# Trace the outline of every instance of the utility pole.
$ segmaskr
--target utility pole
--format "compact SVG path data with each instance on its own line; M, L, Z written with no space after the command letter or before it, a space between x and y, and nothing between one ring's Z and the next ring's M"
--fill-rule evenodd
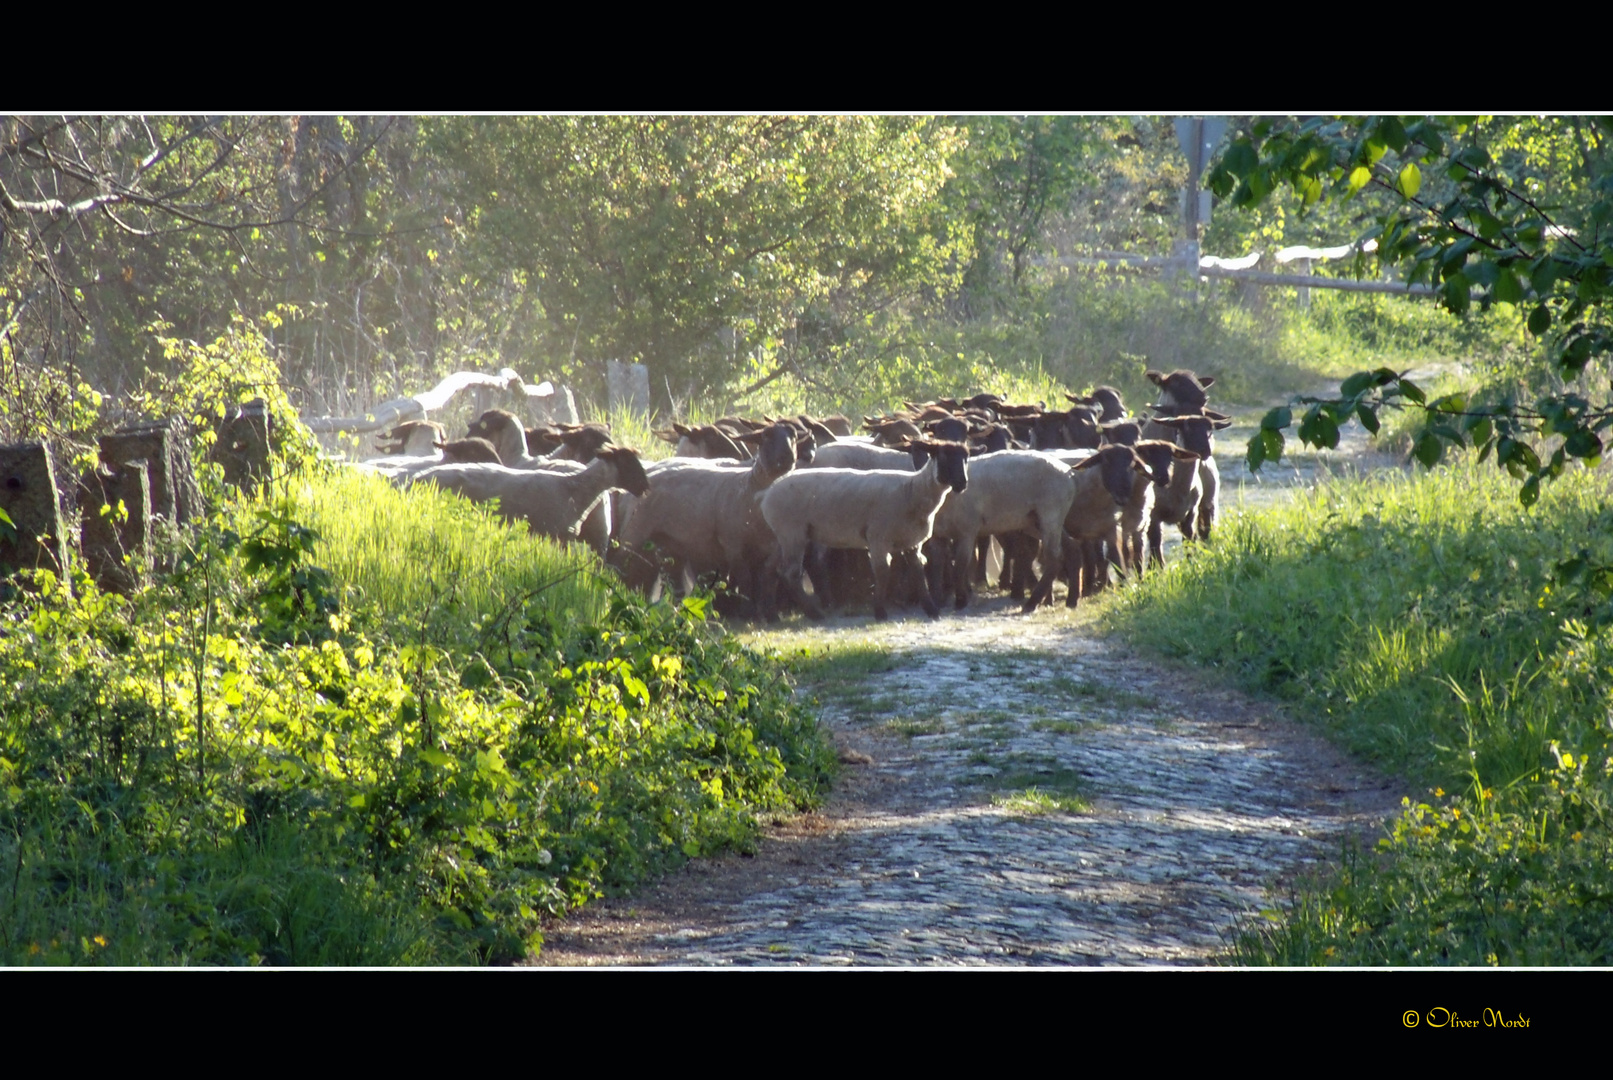
M1227 119L1223 117L1178 117L1175 121L1175 131L1188 165L1189 174L1182 198L1182 234L1172 254L1180 261L1188 280L1196 289L1200 254L1201 228L1209 223L1211 208L1211 192L1202 188L1203 173L1227 128Z

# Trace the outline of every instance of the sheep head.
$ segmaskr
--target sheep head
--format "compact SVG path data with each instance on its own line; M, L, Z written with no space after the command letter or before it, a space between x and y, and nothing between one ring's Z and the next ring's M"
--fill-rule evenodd
M1172 372L1168 375L1152 370L1146 371L1146 377L1160 389L1160 404L1173 406L1189 411L1200 409L1207 403L1207 389L1216 381L1213 376L1198 377L1193 371L1183 369Z
M625 490L637 497L645 497L650 491L649 481L639 457L639 452L632 448L607 445L600 450L597 459L606 461L614 467L617 476L616 481L612 486Z
M1125 505L1130 498L1132 491L1132 471L1139 472L1158 483L1148 465L1131 446L1109 445L1101 448L1089 458L1074 466L1073 470L1099 468L1103 485L1117 505Z
M938 480L947 485L956 493L962 493L968 485L967 470L968 448L962 443L923 439L911 439L902 447L913 456L916 468L922 465L922 458L935 462Z

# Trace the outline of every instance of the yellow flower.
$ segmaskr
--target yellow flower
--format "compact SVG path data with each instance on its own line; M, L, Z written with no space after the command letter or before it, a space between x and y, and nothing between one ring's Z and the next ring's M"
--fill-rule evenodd
M96 935L92 940L99 946L105 948L108 943L106 938L102 935Z
M1443 797L1445 793L1442 788L1436 787L1434 790L1434 795L1437 797Z

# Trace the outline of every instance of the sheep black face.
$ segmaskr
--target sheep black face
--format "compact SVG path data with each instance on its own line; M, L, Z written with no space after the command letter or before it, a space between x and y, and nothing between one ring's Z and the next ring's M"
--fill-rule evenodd
M962 442L966 440L969 434L969 425L965 421L950 416L943 419L933 421L925 425L926 430L937 440L956 442Z
M591 423L578 425L561 425L558 429L558 442L566 448L561 456L572 460L586 462L592 461L611 440L609 429L602 424Z
M1166 375L1150 369L1145 376L1160 389L1160 405L1173 405L1184 411L1195 411L1203 408L1208 399L1206 391L1215 381L1213 376L1198 377L1190 370L1179 370Z
M1195 462L1200 459L1198 454L1183 449L1172 443L1161 440L1141 440L1132 448L1147 466L1154 483L1160 487L1166 487L1171 483L1173 463L1177 461L1188 462Z
M1169 417L1156 417L1154 422L1178 430L1180 442L1183 448L1196 454L1201 458L1213 457L1213 432L1231 426L1232 419L1205 415L1180 415Z
M609 462L616 467L617 475L617 486L640 498L648 495L650 488L648 479L636 449L613 446L607 446L600 451L598 458Z
M1129 421L1117 421L1101 425L1101 430L1103 441L1111 444L1133 446L1138 442L1141 436L1141 426L1135 422Z
M756 460L753 468L760 469L776 478L789 472L798 465L797 429L785 422L780 422L770 427L736 436L736 440L747 445L754 451ZM811 452L807 451L807 462L811 460Z
M953 492L961 493L966 489L968 481L967 474L968 447L962 443L927 440L913 440L905 447L913 457L916 469L922 469L927 459L934 459L937 471L937 479L950 487Z
M1123 506L1129 501L1132 491L1132 474L1134 470L1155 479L1148 466L1130 446L1109 445L1102 448L1095 454L1072 468L1077 469L1099 468L1103 484L1117 506Z

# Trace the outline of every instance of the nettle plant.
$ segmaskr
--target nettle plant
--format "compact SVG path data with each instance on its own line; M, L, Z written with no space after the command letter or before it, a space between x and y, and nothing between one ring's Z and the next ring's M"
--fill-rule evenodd
M1512 391L1483 395L1449 394L1431 400L1402 373L1384 367L1345 378L1337 398L1303 397L1297 435L1308 446L1336 448L1340 427L1354 418L1376 434L1382 408L1421 408L1426 418L1414 438L1412 454L1425 468L1437 465L1449 447L1472 447L1520 481L1521 503L1533 506L1543 482L1561 476L1571 457L1594 468L1604 454L1604 433L1613 423L1613 399L1584 389L1613 347L1613 228L1612 120L1607 117L1485 120L1385 116L1364 118L1257 119L1238 131L1205 179L1207 187L1236 207L1255 207L1286 184L1307 208L1329 199L1358 201L1369 224L1360 242L1375 240L1377 263L1403 267L1406 284L1433 287L1438 304L1455 315L1504 303L1527 310L1527 330L1538 342L1553 388L1529 404ZM1271 409L1247 447L1250 469L1280 458L1296 409ZM1558 161L1564 141L1576 152L1577 164L1566 167ZM1358 275L1370 266L1366 253L1357 256Z

